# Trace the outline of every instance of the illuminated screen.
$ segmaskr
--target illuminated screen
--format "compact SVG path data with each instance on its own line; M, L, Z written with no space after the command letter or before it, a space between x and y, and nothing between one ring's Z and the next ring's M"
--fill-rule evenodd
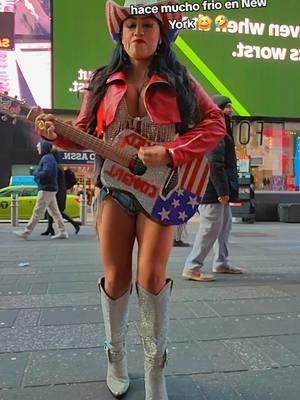
M299 107L300 99L299 83L300 77L300 20L300 0L265 0L211 1L191 1L200 7L199 11L184 12L186 18L197 18L196 29L191 26L189 30L182 30L174 48L181 62L185 64L210 95L221 93L231 98L237 115L249 116L300 117ZM107 63L113 50L113 43L108 33L105 18L105 0L90 0L86 3L79 0L53 0L54 98L54 108L76 110L80 107L80 98L78 94L92 70ZM204 4L222 4L220 9L202 9ZM208 29L202 25L203 20L199 16L208 16ZM225 15L226 30L222 28L222 19L215 17ZM232 3L232 9L225 9L225 3ZM257 6L246 8L250 4ZM123 5L123 0L117 2ZM180 1L184 5L186 1Z
M45 108L52 108L51 97L51 27L50 12L51 0L21 0L17 1L5 0L0 1L0 21L3 16L9 15L10 19L5 18L6 23L5 30L3 24L0 25L0 92L7 92L12 96L16 96L27 101L31 105L39 105ZM13 28L12 35L10 42L11 46L7 46L7 30Z

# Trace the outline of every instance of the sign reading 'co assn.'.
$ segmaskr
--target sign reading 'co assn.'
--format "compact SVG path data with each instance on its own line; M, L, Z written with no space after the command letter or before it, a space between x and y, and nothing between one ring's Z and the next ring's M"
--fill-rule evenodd
M79 165L86 164L94 164L95 158L95 153L87 151L82 151L84 152L60 152L61 157L63 165L64 164L81 164Z

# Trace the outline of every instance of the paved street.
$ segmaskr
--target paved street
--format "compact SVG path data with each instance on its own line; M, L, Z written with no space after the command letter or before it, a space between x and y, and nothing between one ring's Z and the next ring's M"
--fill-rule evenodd
M167 369L169 400L299 400L300 386L300 224L258 223L253 225L235 224L231 241L231 251L234 264L244 269L244 275L217 275L217 282L201 283L181 280L181 270L189 249L174 248L169 262L169 275L175 280L169 338L170 361ZM112 399L105 386L106 361L102 348L104 330L96 284L102 269L98 259L97 243L93 226L83 227L77 237L73 233L69 226L70 240L53 241L40 235L46 224L39 225L29 241L23 241L10 234L13 229L9 224L0 224L0 400L107 400ZM128 351L132 386L126 400L144 400L141 343L138 333L138 314L136 294L131 299ZM189 224L189 240L191 243L198 223L196 219ZM210 273L210 257L204 270ZM22 262L30 262L29 266L18 266Z

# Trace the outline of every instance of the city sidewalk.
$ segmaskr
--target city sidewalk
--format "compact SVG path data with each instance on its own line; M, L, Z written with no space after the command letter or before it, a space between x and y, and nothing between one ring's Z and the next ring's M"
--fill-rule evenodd
M170 360L167 368L169 400L299 400L300 386L300 224L257 223L253 225L234 224L231 246L233 264L242 267L245 273L241 275L217 275L217 282L201 283L181 280L181 272L189 248L174 248L169 262L169 276L175 280L169 337ZM98 259L97 243L93 226L83 227L77 236L69 225L70 240L53 241L40 235L46 224L40 224L27 242L13 236L10 225L0 223L0 400L107 400L112 399L105 386L106 361L103 350L104 330L96 281L103 271ZM137 323L138 315L136 293L131 300L128 342L129 363L132 385L126 400L144 400L142 352ZM198 225L196 218L188 226L191 243ZM208 273L211 269L210 257L205 269ZM27 261L29 266L19 266Z

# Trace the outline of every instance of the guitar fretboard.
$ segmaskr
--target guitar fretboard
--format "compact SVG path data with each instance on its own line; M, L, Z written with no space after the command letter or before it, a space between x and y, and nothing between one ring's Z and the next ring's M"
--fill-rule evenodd
M130 156L117 146L109 143L106 143L98 138L92 135L86 133L73 126L61 121L54 119L53 122L55 128L55 132L59 135L64 137L81 146L86 149L92 150L97 154L104 158L108 158L113 161L127 168L128 168L131 162L132 158ZM37 110L31 109L28 114L27 117L30 121L34 122L36 118L40 113Z

